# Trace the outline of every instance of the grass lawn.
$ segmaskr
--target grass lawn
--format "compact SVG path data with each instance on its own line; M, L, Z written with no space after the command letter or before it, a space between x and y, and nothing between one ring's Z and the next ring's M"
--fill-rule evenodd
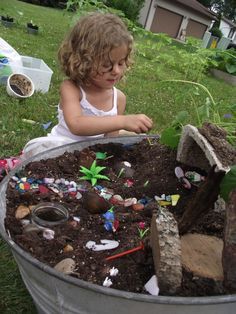
M62 40L72 24L74 15L60 10L36 6L15 0L0 0L0 15L9 15L15 18L15 25L11 28L6 28L0 24L0 36L5 40L22 55L43 59L54 72L52 78L49 93L35 93L31 98L21 101L8 96L4 86L0 84L0 128L1 132L0 143L0 158L17 155L21 150L27 141L33 138L46 135L49 130L44 130L42 124L52 121L52 126L57 123L56 108L59 98L59 86L63 78L57 62L57 51ZM137 38L137 50L134 67L128 74L125 82L120 83L120 87L127 96L127 113L145 113L154 119L154 127L151 133L159 133L170 124L178 112L182 110L189 110L189 122L196 123L196 107L202 106L206 101L207 93L201 88L196 89L194 85L165 81L170 79L195 80L194 74L197 75L198 82L206 86L214 98L217 105L217 110L220 114L220 121L224 122L223 114L231 112L234 116L232 121L235 130L235 118L236 88L215 79L208 74L198 75L198 68L193 68L198 63L191 55L188 60L189 65L183 57L183 53L189 49L189 54L191 48L183 46L170 44L155 50L155 45L146 51L151 39ZM4 243L0 241L0 313L7 314L19 313L30 314L36 313L32 301L23 284L15 263L8 249ZM24 25L31 20L39 26L39 34L35 36L27 33ZM25 120L32 120L36 123L30 123Z

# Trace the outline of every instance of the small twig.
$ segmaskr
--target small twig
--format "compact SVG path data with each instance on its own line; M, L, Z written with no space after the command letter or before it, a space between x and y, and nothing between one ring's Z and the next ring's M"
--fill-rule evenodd
M125 168L121 168L121 171L120 169L118 176L117 174L117 178L120 178L121 176L125 170Z
M153 144L150 139L150 138L147 137L147 140L150 146L153 146Z

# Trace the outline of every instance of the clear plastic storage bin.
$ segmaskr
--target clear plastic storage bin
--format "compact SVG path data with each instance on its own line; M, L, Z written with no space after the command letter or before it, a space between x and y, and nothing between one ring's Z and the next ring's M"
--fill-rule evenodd
M24 74L25 74L31 78L35 86L35 91L40 91L44 93L48 92L51 80L51 75L52 77L53 72L42 59L35 58L26 56L21 56L22 66L22 67L18 70Z

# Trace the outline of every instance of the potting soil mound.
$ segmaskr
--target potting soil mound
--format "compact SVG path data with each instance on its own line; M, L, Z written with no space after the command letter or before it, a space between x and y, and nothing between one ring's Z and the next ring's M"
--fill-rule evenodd
M196 171L203 176L208 175L199 169L191 169L176 162L176 151L160 144L157 139L144 139L139 143L132 145L125 145L112 143L94 145L80 152L66 153L56 158L31 162L9 182L7 190L7 212L5 222L5 226L14 241L27 252L40 261L53 267L65 258L72 258L75 262L75 270L71 276L103 286L105 278L110 279L112 283L111 288L140 293L147 293L143 287L146 283L155 273L150 242L150 223L153 209L158 208L157 197L170 201L170 195L181 195L175 207L170 204L165 205L179 221L186 207L192 199L198 189L197 185L192 185L192 189L186 189L175 175L175 167L180 166L184 172L188 170ZM53 239L47 239L43 233L43 229L35 230L35 228L30 229L27 224L31 218L31 212L27 212L27 208L42 202L55 202L64 205L69 211L69 221L50 228L55 232ZM176 295L183 296L200 296L222 294L226 293L221 284L210 279L198 277L183 269L183 275L182 286ZM222 239L224 220L224 211L215 212L212 208L208 214L200 219L194 226L194 232L216 236ZM99 179L93 188L90 181L80 179L84 174L80 172L81 165L89 168L97 156L96 164L105 168L101 170L100 174L107 176L109 180ZM118 241L118 247L109 250L93 251L90 247L106 245L102 240ZM140 247L140 243L144 243L144 248L115 258L107 261L107 257ZM26 206L26 214L16 216L17 208L21 205ZM109 270L114 267L119 271L115 277L110 275ZM46 177L52 179L44 181Z

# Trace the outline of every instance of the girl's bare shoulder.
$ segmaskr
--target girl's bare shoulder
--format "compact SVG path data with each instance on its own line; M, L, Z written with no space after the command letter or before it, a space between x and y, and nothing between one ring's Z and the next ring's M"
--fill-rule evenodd
M126 101L126 96L121 90L117 89L117 96L118 100L123 102Z
M72 93L74 95L80 95L80 88L72 81L68 79L65 80L61 83L60 90L61 95L68 95Z
M118 114L123 114L125 110L126 104L126 97L125 95L121 90L117 89L117 100Z

